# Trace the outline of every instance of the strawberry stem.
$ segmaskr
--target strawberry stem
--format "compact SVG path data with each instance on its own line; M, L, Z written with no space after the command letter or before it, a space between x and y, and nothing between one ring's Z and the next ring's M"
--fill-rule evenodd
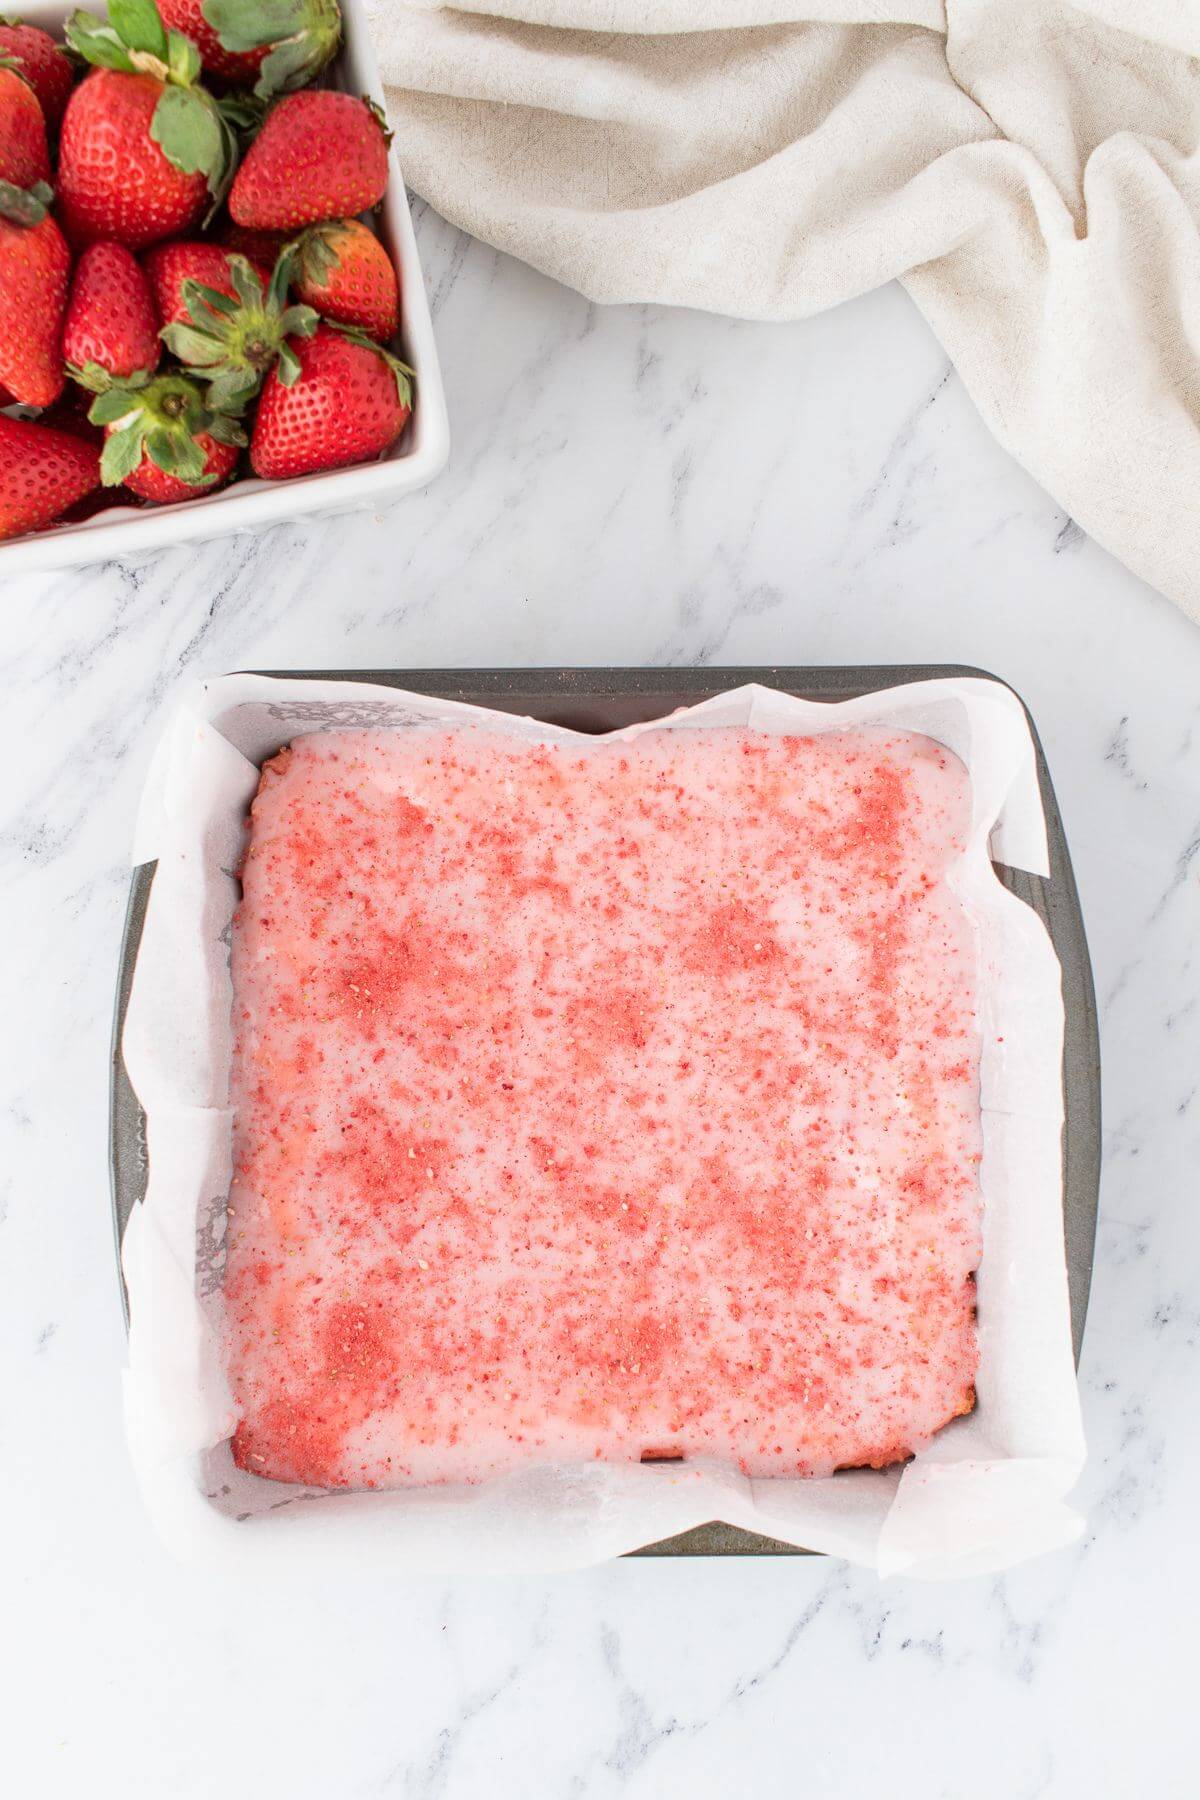
M113 487L126 481L147 456L159 469L197 487L208 486L216 478L205 471L206 455L197 439L205 433L224 443L245 444L245 437L234 421L211 409L199 384L182 375L169 374L139 386L134 383L114 383L92 403L88 416L92 423L109 428L101 458L102 484Z
M311 307L286 304L294 261L290 248L282 252L267 288L247 259L233 254L228 260L236 298L187 279L180 290L189 319L166 326L161 334L166 345L193 375L207 382L209 402L217 410L237 415L259 391L268 372L281 358L281 378L288 386L288 370L293 359L285 343L289 336L310 337L318 324L318 315Z

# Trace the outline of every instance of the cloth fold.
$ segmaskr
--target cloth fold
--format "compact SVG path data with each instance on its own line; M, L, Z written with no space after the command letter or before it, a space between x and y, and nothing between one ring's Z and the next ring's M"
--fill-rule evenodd
M807 316L897 276L930 322L993 433L1088 533L1200 621L1200 6L1173 0L702 0L465 0L454 10L403 0L367 0L407 182L449 220L600 302L658 301L770 321Z

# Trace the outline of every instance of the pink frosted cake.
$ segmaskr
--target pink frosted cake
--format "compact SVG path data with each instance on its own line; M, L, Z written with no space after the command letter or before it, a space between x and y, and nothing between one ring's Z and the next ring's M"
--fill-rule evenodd
M970 802L964 767L929 739L874 730L798 739L711 728L664 732L589 750L535 746L483 732L344 732L304 737L264 767L233 938L235 1139L225 1295L239 1465L260 1475L336 1488L477 1480L524 1464L673 1456L721 1458L756 1476L809 1475L900 1460L972 1403L977 1356L973 1273L980 1255L978 1056L973 933L945 875L963 842Z

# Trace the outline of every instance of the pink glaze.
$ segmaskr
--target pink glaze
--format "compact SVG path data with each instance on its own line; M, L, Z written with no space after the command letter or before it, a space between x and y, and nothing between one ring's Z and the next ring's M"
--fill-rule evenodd
M751 1474L794 1476L899 1460L972 1402L977 1355L973 1275L980 1253L978 1065L973 934L945 874L964 840L969 790L963 766L926 738L874 730L798 739L712 729L664 732L589 751L531 746L488 733L334 733L303 738L264 768L233 939L236 1125L226 1295L239 1464L268 1477L353 1488L482 1478L523 1463L679 1455L727 1458Z

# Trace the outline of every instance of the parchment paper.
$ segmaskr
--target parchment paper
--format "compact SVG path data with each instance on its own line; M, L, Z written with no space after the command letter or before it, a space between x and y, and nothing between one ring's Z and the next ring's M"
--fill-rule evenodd
M159 1531L178 1554L302 1574L317 1564L364 1571L545 1570L590 1564L715 1518L891 1573L941 1578L992 1571L1072 1540L1083 1524L1063 1501L1082 1468L1084 1448L1071 1348L1061 1203L1061 970L1040 919L997 881L991 858L1046 876L1048 856L1033 744L1020 703L997 683L966 679L917 683L837 704L809 702L750 685L611 737L725 725L804 735L872 723L924 733L948 746L969 768L972 793L971 841L949 875L975 927L979 944L984 1247L977 1283L981 1353L975 1412L949 1425L903 1470L843 1472L824 1480L748 1479L718 1462L537 1468L474 1485L334 1495L266 1481L236 1469L227 1443L236 1418L219 1353L220 1287L231 1143L229 937L247 816L261 761L298 735L327 729L462 727L588 746L605 740L483 709L365 684L230 676L201 683L173 717L152 761L137 825L134 863L158 859L124 1034L125 1065L148 1118L149 1190L127 1225L123 1256L132 1317L125 1394L128 1433L138 1478Z

